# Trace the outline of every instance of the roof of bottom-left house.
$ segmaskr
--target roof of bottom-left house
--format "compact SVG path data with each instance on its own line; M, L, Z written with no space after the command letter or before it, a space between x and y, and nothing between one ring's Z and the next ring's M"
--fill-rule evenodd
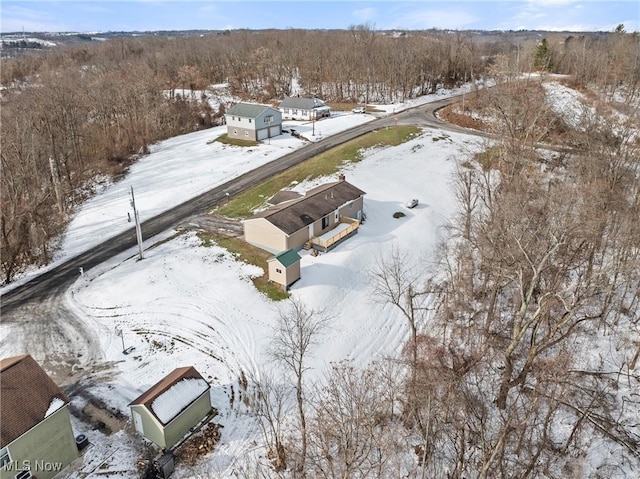
M4 447L18 438L65 405L69 403L69 399L35 360L28 354L0 360L0 422L2 426L0 430L0 448Z

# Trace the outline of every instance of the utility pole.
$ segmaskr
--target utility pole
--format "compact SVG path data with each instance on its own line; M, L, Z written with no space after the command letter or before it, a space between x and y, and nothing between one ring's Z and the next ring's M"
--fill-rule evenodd
M143 258L142 239L142 235L139 218L138 212L136 208L133 188L131 185L131 198L130 202L133 209L138 247L139 251L139 259L142 260Z

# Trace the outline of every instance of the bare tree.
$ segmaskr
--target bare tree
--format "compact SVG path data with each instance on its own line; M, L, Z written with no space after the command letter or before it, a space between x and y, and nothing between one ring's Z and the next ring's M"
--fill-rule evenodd
M287 465L287 458L284 443L284 435L283 426L285 418L289 411L289 403L293 391L289 385L277 380L270 373L263 373L260 378L250 377L251 384L248 405L253 415L257 420L267 447L267 456L275 472L281 472L285 470Z
M286 371L293 375L296 400L300 425L301 444L300 457L295 469L304 475L304 468L307 451L307 428L305 411L304 388L303 380L306 372L309 368L308 361L312 355L312 349L317 344L319 337L327 326L329 319L325 312L310 309L299 299L292 297L284 309L279 310L279 315L271 345L271 354L275 360L282 364Z
M323 386L316 388L309 424L309 462L314 477L337 479L357 477L366 478L406 477L411 464L401 452L409 450L408 445L403 439L405 435L401 423L388 416L382 399L386 394L385 390L388 385L380 374L381 369L376 362L361 371L347 361L332 365Z
M374 267L369 273L375 300L382 304L391 304L399 310L409 326L411 337L409 345L410 355L410 366L412 370L412 383L415 384L415 367L417 363L417 339L420 327L424 324L427 312L430 308L430 296L431 290L429 281L421 276L419 271L416 267L412 266L407 253L403 253L394 246L388 256L378 258Z

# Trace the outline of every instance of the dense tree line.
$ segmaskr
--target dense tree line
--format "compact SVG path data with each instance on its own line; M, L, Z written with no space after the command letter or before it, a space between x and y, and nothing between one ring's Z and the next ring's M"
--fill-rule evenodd
M488 143L485 151L461 165L454 180L459 209L437 264L414 265L402 251L393 250L379 259L371 272L372 296L397 308L411 338L403 351L362 370L346 362L334 365L322 383L308 387L303 400L306 413L304 430L292 413L293 377L261 378L250 404L263 412L257 418L276 432L267 441L267 455L243 466L244 477L279 477L372 478L405 477L489 478L628 477L640 470L640 395L640 223L640 160L636 123L598 109L573 130L547 106L539 79L527 81L499 68L494 73L500 87L482 92L474 106L484 116L493 118L492 128L499 140ZM571 151L552 152L539 147L541 141L550 141L569 131ZM627 103L616 108L633 111L633 97L627 96ZM294 310L288 319L299 318L308 317ZM277 336L294 328L278 328ZM301 433L308 435L302 449ZM264 415L265 408L279 414ZM610 89L600 84L605 95Z

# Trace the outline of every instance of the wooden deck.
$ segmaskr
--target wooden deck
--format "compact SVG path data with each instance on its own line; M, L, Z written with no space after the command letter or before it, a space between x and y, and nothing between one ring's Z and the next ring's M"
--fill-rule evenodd
M310 240L313 247L326 252L339 242L348 237L356 233L360 225L360 221L344 216L340 216L338 224L345 224L349 226L340 228L340 231L332 235L329 234L332 230L324 234L320 237L315 237ZM335 227L334 230L339 228Z

